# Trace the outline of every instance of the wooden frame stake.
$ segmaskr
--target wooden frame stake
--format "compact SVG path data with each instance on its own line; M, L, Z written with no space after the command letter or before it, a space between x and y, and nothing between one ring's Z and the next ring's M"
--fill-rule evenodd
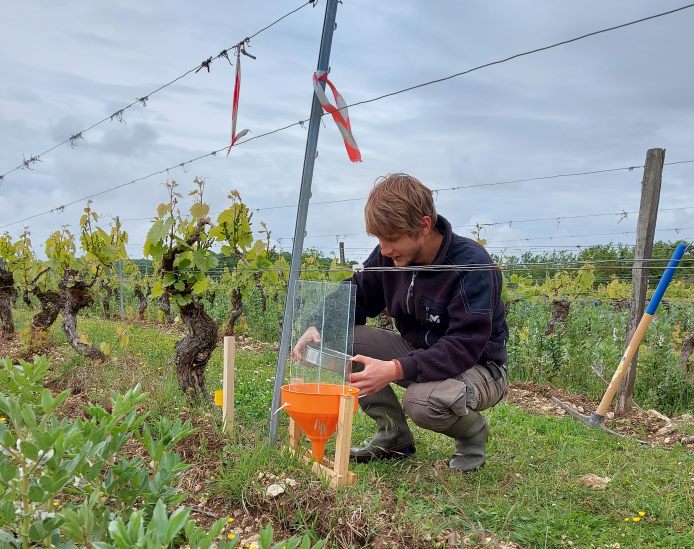
M223 398L222 409L224 428L229 435L233 434L234 422L234 392L235 370L235 338L232 336L224 336L224 359L223 382Z
M303 435L301 428L293 419L289 419L289 448L291 452L302 457L305 463L312 463L312 471L316 476L328 479L330 487L335 489L341 487L355 484L357 480L356 473L349 471L349 453L351 441L354 411L354 395L343 395L340 398L338 422L336 434L336 448L334 461L324 457L322 464L314 461L310 453L303 450L300 446Z

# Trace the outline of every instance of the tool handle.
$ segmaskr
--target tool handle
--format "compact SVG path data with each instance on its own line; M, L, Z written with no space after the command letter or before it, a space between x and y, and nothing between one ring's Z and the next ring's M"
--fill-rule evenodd
M653 315L645 313L642 317L631 339L616 371L615 372L601 401L596 411L597 415L604 417L609 408L610 404L620 385L634 357L652 319Z
M675 270L682 258L687 246L686 244L680 243L676 248L670 260L666 269L663 274L646 310L646 313L654 315L659 304L666 290L674 275Z
M614 396L626 373L629 366L633 359L662 298L669 284L673 277L675 270L681 259L687 246L683 242L677 246L667 267L663 274L651 300L648 307L642 317L629 343L620 363L611 380L600 404L595 413L599 416L604 417Z

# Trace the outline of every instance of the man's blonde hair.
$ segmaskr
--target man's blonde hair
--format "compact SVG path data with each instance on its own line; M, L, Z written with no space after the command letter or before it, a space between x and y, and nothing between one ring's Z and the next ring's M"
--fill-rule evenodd
M418 234L422 228L422 220L423 216L430 216L433 228L436 224L437 218L432 191L424 185L415 177L402 173L394 173L378 179L370 193L364 210L367 233L378 238L393 239L403 236L412 236Z

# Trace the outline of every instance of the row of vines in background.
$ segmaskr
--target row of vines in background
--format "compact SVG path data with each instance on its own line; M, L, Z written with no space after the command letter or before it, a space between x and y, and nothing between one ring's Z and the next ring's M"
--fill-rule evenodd
M25 306L32 306L32 299L38 302L38 309L25 336L27 351L36 353L46 344L47 331L61 314L63 332L76 351L96 361L106 360L109 349L104 344L94 345L78 330L77 315L91 307L100 306L107 317L112 316L117 265L121 267L137 303L138 317L143 319L153 300L161 310L165 320L171 322L176 316L184 325L188 333L176 344L174 361L180 388L192 399L210 400L205 381L205 369L218 340L220 319L210 316L219 294L228 306L223 323L227 334L233 333L250 294L259 300L261 312L278 307L288 280L289 263L284 256L276 254L271 246L270 230L262 223L253 231L251 213L236 190L229 193L227 206L212 220L204 195L205 181L196 177L188 196L192 203L185 210L180 207L184 199L175 181L167 181L167 200L159 205L145 241L142 255L150 261L151 274L144 274L136 263L127 259L125 249L128 238L118 218L113 219L109 230L103 227L101 218L88 204L80 220L79 243L82 255L78 257L75 239L67 228L55 232L44 242L45 260L40 260L33 248L28 228L15 240L8 233L0 236L0 335L13 338L15 332L12 309L20 295ZM328 274L316 258L307 257L304 264L309 276L338 280L346 277L351 271L334 263ZM254 232L262 237L254 241Z
M190 205L182 210L183 197L174 181L167 182L167 200L158 206L143 249L145 260L128 260L124 251L129 237L116 217L107 229L88 203L80 220L79 244L82 254L78 257L74 235L64 228L51 234L44 244L46 260L38 260L27 229L15 240L8 234L0 236L0 329L5 337L13 334L12 306L17 303L37 309L24 337L29 351L38 351L44 345L47 331L62 313L62 329L74 349L94 360L104 360L111 350L102 343L89 341L77 328L78 312L115 317L122 296L128 318L167 323L180 321L187 332L176 345L174 360L180 388L192 398L209 400L204 371L220 334L246 333L260 340L275 342L279 339L290 258L272 248L270 231L262 222L254 229L252 215L236 190L229 193L227 206L212 220L204 197L205 181L196 177L188 194ZM610 358L615 365L624 345L625 331L613 332L628 305L630 285L617 276L606 276L605 255L627 255L627 248L591 247L597 264L584 264L577 270L562 271L546 257L541 271L504 256L505 285L504 294L512 333L511 356L513 374L529 380L564 380L582 390L594 392L595 375L589 373L603 367L580 351L593 352L611 337ZM668 388L657 394L674 395L681 384L683 402L691 402L692 303L690 282L685 271L668 289L667 299L682 304L680 317L670 325L668 349L681 355L679 362L663 352L652 360L655 369L666 364L680 364L675 374L666 367ZM340 281L351 275L351 267L317 254L306 253L302 262L302 279ZM658 242L656 254L665 255L674 244ZM590 381L585 388L571 376L571 372ZM121 296L117 263L122 268L123 292ZM124 328L119 328L122 341L128 340ZM665 324L670 312L658 316ZM645 381L652 379L646 374L639 376ZM607 360L604 374L610 376ZM597 311L610 311L606 317ZM521 311L532 311L519 317Z
M46 261L37 258L27 229L14 241L8 234L0 235L0 259L4 260L0 274L0 334L10 338L14 332L11 303L20 294L25 304L31 304L31 295L39 302L39 310L32 318L29 330L28 343L29 350L39 350L47 331L57 319L58 315L62 314L62 328L68 341L77 351L94 359L103 360L104 356L100 350L84 340L77 330L77 316L80 311L91 305L94 299L93 288L105 272L113 268L116 262L126 257L125 247L129 237L116 217L108 230L103 227L99 216L88 203L79 221L80 233L78 239L83 255L77 257L75 237L67 228L52 233L45 242Z
M551 300L540 292L542 286L536 285L535 289L525 289L525 299L510 302L508 321L510 327L509 354L510 376L515 381L549 382L599 400L624 350L629 310L622 306L621 300L606 298L607 289L596 290L595 296L581 296L573 299L568 317L554 325L552 333L546 333L552 314ZM638 373L634 399L639 406L659 409L668 415L694 410L694 357L692 353L694 328L694 303L684 298L678 298L673 295L662 304L640 349ZM285 296L279 293L277 298L264 299L263 294L253 288L244 297L244 311L236 325L236 332L270 343L278 342ZM219 286L204 297L210 315L222 332L228 320L230 291ZM125 315L127 322L136 321L138 317L137 301L130 284L125 284ZM146 322L166 324L165 316L155 301L151 301L146 314ZM103 309L96 301L87 313L96 317L103 317ZM520 295L512 288L510 296Z
M511 328L509 344L509 371L511 379L541 383L549 382L568 389L575 393L586 395L597 401L601 398L624 352L629 312L598 300L575 302L565 322L557 325L553 333L547 335L546 326L553 312L548 301L527 300L514 304L509 311L508 321ZM670 301L662 305L651 324L639 349L638 371L634 394L634 402L645 408L655 408L666 414L691 413L694 408L694 357L692 350L694 323L694 305L690 302Z
M554 383L598 400L621 357L625 343L628 306L629 284L615 280L607 284L595 285L586 293L580 289L586 284L586 276L557 273L556 279L545 284L533 284L524 277L510 277L507 299L510 326L509 361L512 379L517 380ZM680 282L676 282L658 312L641 348L635 401L642 406L655 407L667 413L683 412L694 408L694 304L689 297L689 290ZM284 292L279 292L268 298L268 292L250 288L244 295L243 312L236 325L237 332L271 343L278 342L284 302ZM228 324L232 289L210 278L208 291L203 298L210 315L222 331ZM562 279L565 283L564 293L571 296L569 313L562 320L553 319L552 300L557 297L557 285ZM138 317L137 303L130 280L125 280L125 318L134 320ZM152 302L147 310L147 321L166 323L165 314ZM326 279L330 274L328 266L311 271L311 277ZM103 308L96 302L89 312L95 316L102 316ZM319 262L317 258L311 256L305 263L306 268Z

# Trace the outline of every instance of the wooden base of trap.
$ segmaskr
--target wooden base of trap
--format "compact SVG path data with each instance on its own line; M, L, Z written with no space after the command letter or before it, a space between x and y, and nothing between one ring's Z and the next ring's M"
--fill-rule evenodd
M328 479L330 487L335 489L344 486L355 484L357 480L357 475L348 469L354 411L354 397L350 395L340 396L338 423L336 433L335 461L325 458L322 463L315 462L310 453L299 446L303 436L303 432L299 425L292 419L289 420L289 449L293 454L301 456L305 463L312 463L312 472L318 477Z

